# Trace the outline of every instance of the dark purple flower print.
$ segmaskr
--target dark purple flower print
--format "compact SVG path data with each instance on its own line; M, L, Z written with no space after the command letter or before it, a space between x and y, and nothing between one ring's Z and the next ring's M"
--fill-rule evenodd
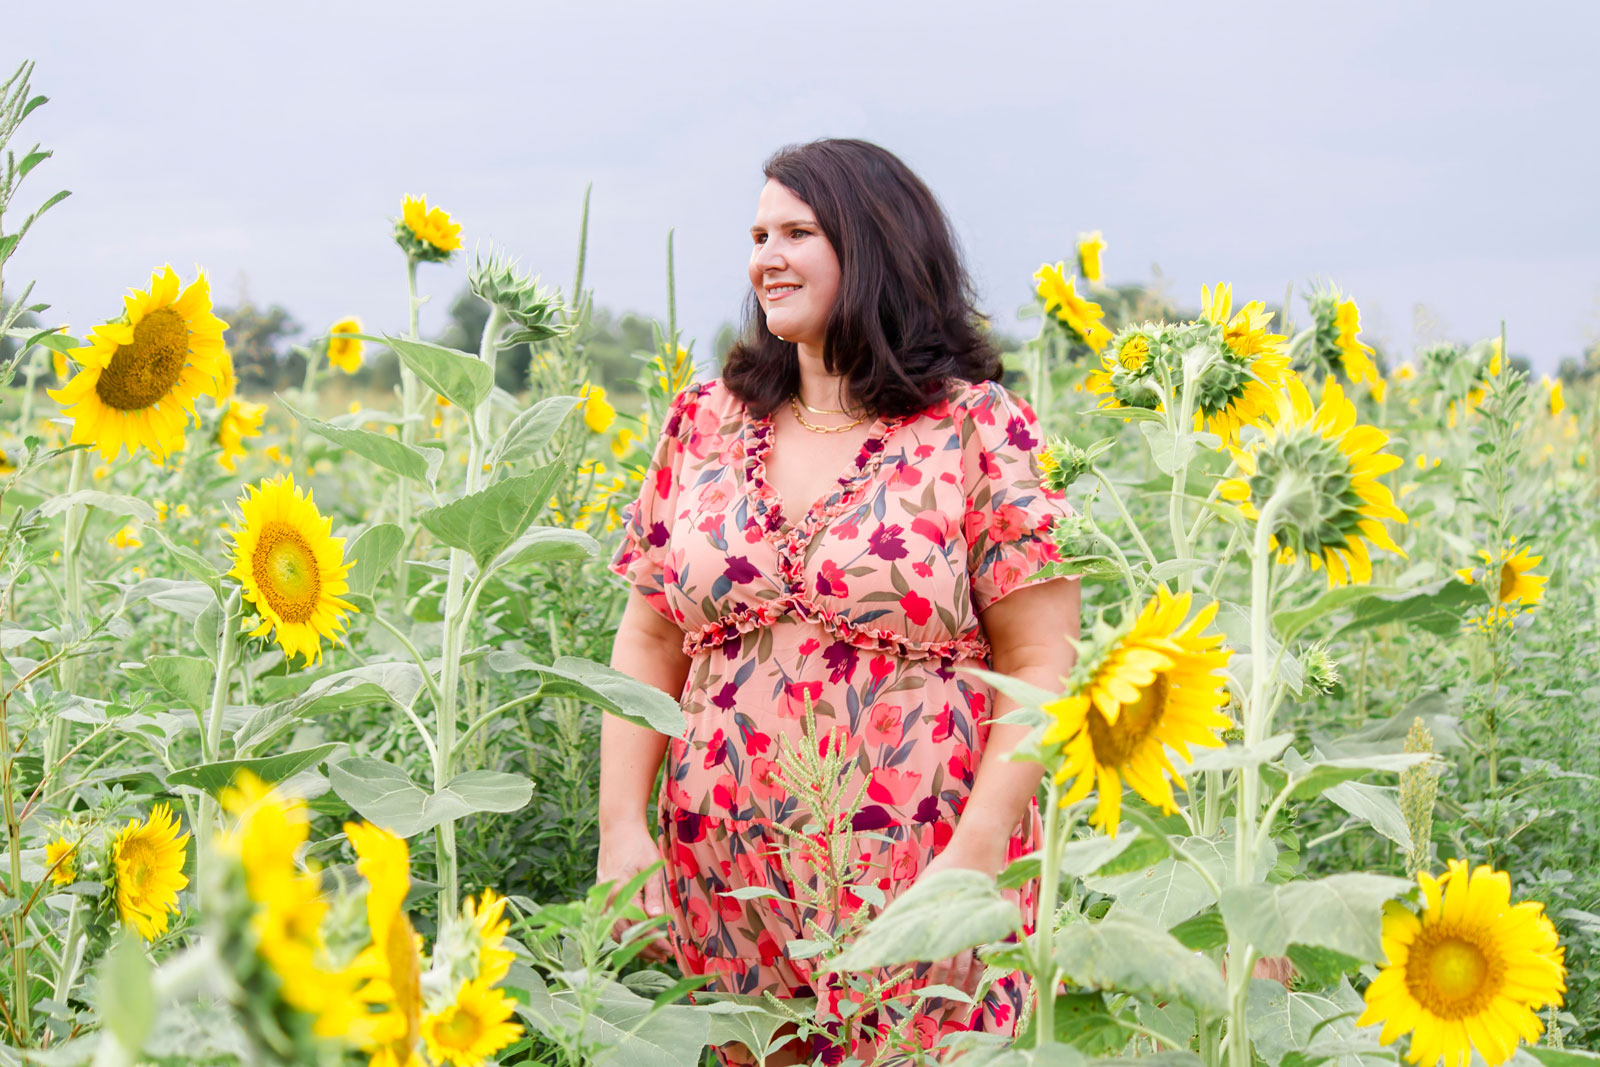
M868 552L886 561L891 561L905 558L908 554L902 537L903 527L898 524L880 524L870 536Z
M914 818L916 823L923 824L933 823L939 820L939 799L937 795L929 795L919 802Z
M1009 443L1020 450L1028 451L1035 448L1037 441L1028 430L1025 420L1020 416L1014 416L1008 419L1006 430Z
M723 684L716 694L710 696L710 703L725 710L732 710L735 705L738 686L734 681Z
M823 661L830 668L829 684L838 684L840 680L851 680L859 658L857 649L846 642L835 640L823 652Z
M663 522L657 521L652 524L648 536L648 540L651 545L658 548L663 546L668 542L670 534L667 526Z
M896 823L885 808L879 805L868 805L854 815L852 821L852 830L860 832L871 832L884 829Z
M746 584L756 579L760 574L759 569L743 556L729 556L727 562L725 574L733 584Z

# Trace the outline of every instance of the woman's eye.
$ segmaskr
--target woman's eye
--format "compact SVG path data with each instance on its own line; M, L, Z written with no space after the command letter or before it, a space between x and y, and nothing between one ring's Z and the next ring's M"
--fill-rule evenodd
M796 229L792 231L792 235L808 234L810 231L803 229Z

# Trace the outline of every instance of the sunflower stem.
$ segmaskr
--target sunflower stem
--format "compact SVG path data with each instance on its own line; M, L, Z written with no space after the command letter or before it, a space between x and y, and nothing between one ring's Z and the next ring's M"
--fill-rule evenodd
M1095 465L1092 472L1104 487L1115 505L1126 527L1152 567L1157 566L1160 561L1148 543L1113 485L1104 471Z
M411 523L411 499L409 479L399 478L397 484L397 524L402 532L402 547L398 554L395 596L395 614L405 615L408 598L409 574L409 548L413 533ZM417 404L418 383L415 374L400 359L401 389L401 419L400 436L403 444L412 447L415 443L415 427L410 417ZM419 340L419 317L420 301L417 294L417 258L407 255L408 309L408 339Z
M76 641L79 619L82 613L82 568L80 555L83 527L85 523L86 505L76 503L68 511L64 522L63 561L66 570L65 587L67 640ZM54 767L67 745L71 723L59 715L51 724L46 741L44 767ZM86 476L88 449L79 449L73 453L67 490L69 497L81 490ZM64 693L76 693L81 657L70 656L61 663L61 686Z
M1035 938L1037 953L1034 963L1034 974L1037 996L1037 1010L1034 1026L1034 1048L1054 1044L1054 1018L1057 970L1053 956L1053 936L1059 886L1061 843L1059 786L1052 774L1047 779L1046 809L1044 813L1040 895Z
M17 816L13 779L15 749L11 743L7 718L8 694L0 690L0 797L3 801L8 846L9 872L8 895L15 901L23 891L21 864L21 825ZM14 974L12 986L16 1010L12 1037L21 1046L26 1048L31 1030L28 985L28 951L23 909L19 907L11 912L11 943Z
M223 608L223 624L217 654L215 679L202 742L203 756L206 762L215 762L220 754L223 715L226 705L241 618L242 590L236 589L229 597ZM200 803L200 824L193 836L196 849L196 869L200 881L204 881L214 829L217 819L217 803L209 791L202 795Z

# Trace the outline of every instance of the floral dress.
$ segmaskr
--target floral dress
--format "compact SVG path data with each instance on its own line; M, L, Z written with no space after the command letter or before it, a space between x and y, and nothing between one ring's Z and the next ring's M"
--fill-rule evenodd
M816 711L818 733L844 745L851 792L865 779L866 799L854 822L859 878L892 899L943 849L971 791L994 704L993 689L954 667L991 665L978 613L1013 590L1040 580L1039 567L1059 558L1048 533L1056 516L1074 514L1061 493L1042 489L1036 455L1041 436L1033 409L997 383L955 380L951 396L912 416L880 418L831 492L797 515L765 480L765 460L774 443L771 419L753 417L719 378L692 386L675 397L637 501L626 506L623 542L610 565L683 631L690 668L680 699L689 728L669 743L658 817L672 922L667 935L684 974L715 973L708 990L819 997L819 1016L837 1018L839 988L784 952L787 942L809 936L795 904L766 897L740 901L724 892L753 885L795 897L772 848L786 842L773 823L801 829L808 814L775 775L779 734L799 742L807 697ZM1013 1032L1027 992L1021 973L1000 980L978 1006L930 998L915 1021L915 1036L925 1048L953 1029ZM1009 840L1008 861L1034 849L1039 814L1032 804ZM1035 885L1009 892L1032 922ZM925 984L929 964L920 964L910 986ZM865 1018L866 1028L887 1029L887 1020Z

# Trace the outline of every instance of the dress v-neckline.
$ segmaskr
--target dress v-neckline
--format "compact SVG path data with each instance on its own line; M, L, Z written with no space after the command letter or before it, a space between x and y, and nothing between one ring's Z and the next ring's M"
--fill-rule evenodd
M877 416L847 470L838 477L832 487L811 504L795 523L787 519L781 494L767 479L766 460L774 445L775 429L771 415L753 416L746 409L746 479L764 534L770 538L783 538L797 531L806 531L829 511L851 502L852 491L861 485L878 467L884 454L884 440L891 431L904 421L904 417Z

